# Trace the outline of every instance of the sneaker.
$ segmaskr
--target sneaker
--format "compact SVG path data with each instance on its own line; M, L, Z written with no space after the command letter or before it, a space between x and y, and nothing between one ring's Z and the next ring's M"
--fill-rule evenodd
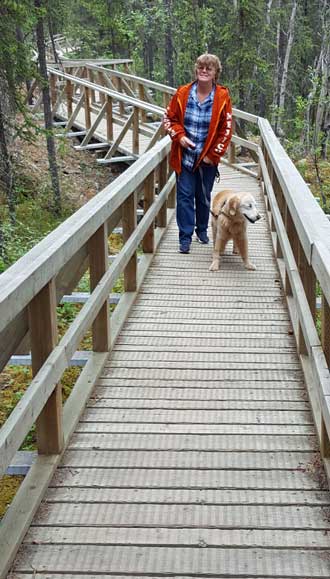
M181 243L179 247L179 252L184 254L188 254L190 251L190 244L188 243Z
M198 234L196 230L196 236L198 241L202 244L208 244L209 242L209 238L206 232L199 232Z

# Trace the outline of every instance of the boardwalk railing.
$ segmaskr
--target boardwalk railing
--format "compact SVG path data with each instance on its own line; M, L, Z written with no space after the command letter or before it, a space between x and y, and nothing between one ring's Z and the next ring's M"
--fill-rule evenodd
M39 456L24 481L2 523L0 530L1 563L7 570L16 548L22 538L76 424L115 339L136 296L139 287L152 259L153 254L165 230L174 206L175 179L173 174L169 176L168 166L169 142L167 138L160 142L106 188L55 230L3 274L0 281L0 341L3 346L1 361L2 369L29 332L32 359L33 379L28 389L0 431L0 474L4 473L35 421L37 428L37 444ZM89 264L91 295L61 340L57 341L56 305L64 294L76 286ZM93 350L64 407L62 407L60 380L82 338L92 328ZM108 268L108 237L121 219L125 245ZM120 274L124 275L124 292L113 314L109 315L108 296ZM144 214L138 226L136 220L137 198L144 197ZM137 248L142 245L143 254L137 261Z
M0 339L2 346L0 360L2 369L29 333L34 377L29 388L0 431L0 469L4 472L33 424L37 421L38 457L21 486L0 527L1 574L6 572L58 463L71 434L139 288L175 204L175 180L168 167L169 138L156 142L162 134L151 126L150 115L160 118L164 108L150 101L156 90L147 80L121 73L100 70L98 65L91 64L86 67L103 82L97 85L88 80L51 68L54 115L64 103L69 119L65 128L79 127L77 107L85 111L85 147L89 146L91 137L103 140L97 134L97 121L89 122L89 112L94 110L98 119L103 115L108 127L107 142L112 155L120 144L111 139L111 123L120 116L120 109L114 114L114 102L123 104L121 124L127 129L132 126L136 136L143 131L149 134L153 146L116 180L71 217L2 275L0 279ZM235 119L253 123L254 131L259 130L254 142L235 134L226 162L259 178L265 195L273 242L311 403L328 477L330 473L330 376L330 223L274 134L267 120L234 109ZM91 292L89 298L60 342L57 342L56 304L75 288L89 265ZM62 410L60 380L82 338L91 327L93 336L93 351ZM108 269L108 237L121 219L123 227L124 246ZM108 298L114 283L123 272L125 290L113 314L109 313ZM237 161L235 144L249 149L258 162L257 170L253 171ZM137 199L144 196L144 215L138 226L136 222ZM105 73L112 83L114 77L122 78L121 90L105 87ZM323 295L320 320L316 308L317 293ZM136 250L142 243L143 254L138 263ZM139 157L137 149L127 152L127 156ZM175 90L166 88L164 94L169 95ZM156 89L162 92L162 84Z
M328 478L330 481L330 377L329 373L330 353L330 223L309 189L276 137L267 119L259 118L259 125L261 140L261 147L258 151L264 192L266 196L275 254L278 262L292 322L298 350L305 376L315 423ZM322 296L321 314L319 316L316 307L317 294Z

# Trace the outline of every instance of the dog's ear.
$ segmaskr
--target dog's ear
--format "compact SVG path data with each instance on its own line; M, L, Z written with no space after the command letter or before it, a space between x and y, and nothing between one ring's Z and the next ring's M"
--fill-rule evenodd
M238 196L233 196L235 197L231 197L228 201L228 209L229 215L234 216L235 216L239 207L239 205L240 201Z

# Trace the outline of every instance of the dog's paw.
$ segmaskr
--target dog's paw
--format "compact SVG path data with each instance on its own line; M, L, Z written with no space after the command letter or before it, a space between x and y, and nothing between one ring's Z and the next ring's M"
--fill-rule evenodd
M220 268L219 262L217 261L213 261L210 267L209 266L209 271L218 271Z
M244 264L246 269L252 271L256 270L256 266L250 262Z

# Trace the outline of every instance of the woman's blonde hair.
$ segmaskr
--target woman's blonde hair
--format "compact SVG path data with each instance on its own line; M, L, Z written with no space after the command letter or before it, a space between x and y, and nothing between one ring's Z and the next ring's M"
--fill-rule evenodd
M218 79L222 70L222 66L220 61L218 57L215 55L207 53L200 55L197 59L194 66L195 76L195 78L197 74L197 70L199 66L212 66L215 70L215 81L216 83Z

